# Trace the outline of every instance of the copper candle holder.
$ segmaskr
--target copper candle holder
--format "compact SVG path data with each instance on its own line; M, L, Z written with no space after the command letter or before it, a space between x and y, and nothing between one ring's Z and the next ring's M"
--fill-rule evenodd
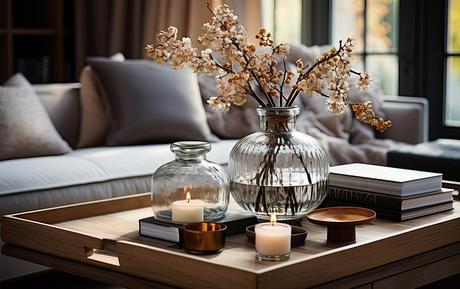
M202 222L194 223L187 224L183 226L184 232L184 247L188 252L198 254L210 254L217 253L223 250L225 243L226 232L227 226L223 224Z

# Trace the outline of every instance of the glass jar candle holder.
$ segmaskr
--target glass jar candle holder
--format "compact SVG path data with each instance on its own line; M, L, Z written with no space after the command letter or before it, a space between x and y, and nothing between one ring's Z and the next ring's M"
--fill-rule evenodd
M206 142L190 141L174 142L170 148L175 155L175 159L172 161L163 165L156 170L152 177L151 193L152 197L152 206L155 218L159 220L180 223L188 223L217 220L223 218L228 207L229 197L229 182L226 173L220 165L211 162L206 159L206 153L211 150L211 144Z
M255 226L255 237L256 259L263 261L263 260L270 261L283 261L289 259L291 248L291 225L276 222L276 215L272 213L270 222L260 223Z

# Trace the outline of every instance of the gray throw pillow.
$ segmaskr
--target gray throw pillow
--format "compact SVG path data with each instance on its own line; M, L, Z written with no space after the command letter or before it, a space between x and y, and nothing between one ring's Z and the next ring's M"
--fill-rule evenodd
M211 132L207 123L206 114L202 105L198 84L196 77L190 70L175 71L168 67L159 65L147 60L128 60L124 62L113 61L103 58L90 58L88 62L101 81L107 99L112 120L112 128L107 140L107 145L122 145L171 142L181 140L195 140L214 141L218 140Z
M30 157L57 155L68 153L72 150L68 145L61 137L55 128L46 110L30 84L21 74L17 74L5 83L5 86L0 86L0 160Z

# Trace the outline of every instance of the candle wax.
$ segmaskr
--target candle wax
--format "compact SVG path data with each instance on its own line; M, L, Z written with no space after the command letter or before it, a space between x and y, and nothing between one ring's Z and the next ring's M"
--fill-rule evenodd
M255 226L255 242L256 250L259 254L267 256L278 256L285 255L290 253L291 235L291 228L288 224L273 223L275 224L267 223L262 223Z
M201 200L181 200L173 202L171 205L172 213L172 221L174 222L185 223L202 222L204 218L204 202Z

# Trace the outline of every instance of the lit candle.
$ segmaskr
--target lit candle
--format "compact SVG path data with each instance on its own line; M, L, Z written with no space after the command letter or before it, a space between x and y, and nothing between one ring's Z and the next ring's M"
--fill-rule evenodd
M291 226L286 224L276 223L276 215L272 213L270 223L262 223L255 226L255 239L256 255L257 259L264 260L272 260L277 261L284 260L288 259L290 254L291 236Z
M190 192L187 192L185 200L174 201L171 205L172 215L172 222L185 223L202 222L204 218L204 202L201 200L192 200L191 197ZM184 188L184 192L187 190Z

